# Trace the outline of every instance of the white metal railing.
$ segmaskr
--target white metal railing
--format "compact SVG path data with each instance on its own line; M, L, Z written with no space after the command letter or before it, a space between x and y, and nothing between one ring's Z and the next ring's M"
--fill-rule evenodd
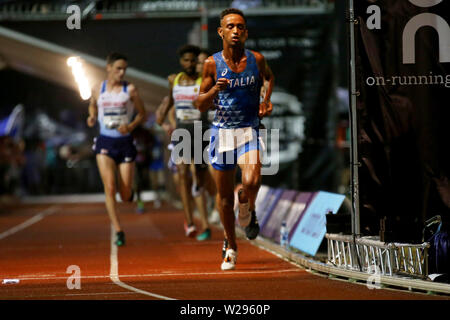
M350 235L330 234L326 234L326 238L328 243L328 263L340 268L351 270L355 270L370 273L377 273L390 276L401 275L423 278L428 278L428 253L429 243L425 242L421 244L391 243L387 243L380 241L378 237L363 237L355 238Z

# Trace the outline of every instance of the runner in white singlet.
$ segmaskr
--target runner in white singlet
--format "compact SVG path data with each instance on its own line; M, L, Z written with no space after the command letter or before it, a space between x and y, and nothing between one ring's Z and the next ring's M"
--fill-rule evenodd
M203 186L202 171L208 171L208 166L203 160L203 150L207 145L207 141L203 141L202 137L194 137L194 126L195 122L202 121L202 129L200 133L203 136L203 131L207 129L206 117L206 113L199 112L193 105L193 101L197 98L201 82L200 74L196 71L197 57L201 49L196 46L187 45L179 49L180 64L183 71L168 77L170 89L169 102L166 109L162 110L157 122L161 125L164 121L168 113L175 109L176 127L174 134L187 130L189 136L187 140L182 138L178 141L172 140L174 147L172 154L172 159L177 165L177 169L180 182L180 195L183 203L185 214L185 231L187 236L192 237L196 234L196 228L193 219L193 209L190 205L190 197L194 196L195 203L200 213L201 222L203 231L197 238L199 240L206 240L210 238L211 234L208 221L205 194ZM196 157L195 138L199 143L201 148L200 153ZM193 185L193 191L189 186L189 174L192 173ZM190 152L190 157L183 152ZM194 163L197 159L200 163ZM177 152L182 148L180 154Z
M118 173L118 181L119 191L122 201L133 201L132 189L135 165L136 149L133 143L133 139L130 133L145 120L146 114L143 103L135 86L124 81L124 77L128 65L126 56L118 53L111 53L107 58L107 79L96 88L90 102L87 123L89 127L93 127L98 120L101 134L96 138L94 148L98 167L104 187L106 208L117 235L115 244L120 246L125 244L125 236L118 219L116 209L116 173ZM135 110L137 113L133 121L132 117Z

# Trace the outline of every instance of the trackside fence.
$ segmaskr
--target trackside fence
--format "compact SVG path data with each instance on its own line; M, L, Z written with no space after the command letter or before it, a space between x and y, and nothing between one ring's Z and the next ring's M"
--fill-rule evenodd
M416 277L424 279L428 278L428 253L429 243L425 242L421 244L393 243L386 243L379 240L379 237L363 237L355 238L351 235L329 234L327 232L326 236L328 248L328 263L338 267L353 270L370 273L378 273L383 275L394 276L396 275Z

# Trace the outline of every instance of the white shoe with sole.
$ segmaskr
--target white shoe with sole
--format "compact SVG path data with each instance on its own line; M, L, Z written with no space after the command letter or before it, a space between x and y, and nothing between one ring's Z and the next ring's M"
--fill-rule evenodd
M221 270L227 271L225 270L231 270L235 269L236 262L237 258L237 253L235 250L228 248L226 251L224 260L223 261L221 265Z
M214 209L211 213L210 218L209 217L210 222L214 224L221 223L220 215L218 211L219 210Z
M188 226L185 222L184 227L185 231L185 235L188 237L195 237L195 236L197 232L195 225L190 225Z

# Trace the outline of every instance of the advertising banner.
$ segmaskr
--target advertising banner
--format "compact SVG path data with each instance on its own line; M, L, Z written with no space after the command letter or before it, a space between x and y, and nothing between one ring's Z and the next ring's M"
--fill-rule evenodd
M319 191L306 209L305 213L301 218L289 242L289 245L313 256L315 255L326 233L326 219L325 215L330 212L336 214L345 198L344 195L337 194L321 191Z
M359 187L361 232L368 235L378 235L380 220L385 218L386 232L386 241L420 242L424 220L438 213L446 219L450 218L450 158L448 148L450 137L450 110L448 100L450 93L450 1L434 0L378 0L354 0L355 28L356 109Z
M305 211L310 202L315 196L318 192L299 192L295 198L285 218L286 222L286 226L288 230L289 236L288 238L291 239L298 224L300 222Z
M256 214L261 229L263 229L271 214L273 210L280 198L283 192L283 189L274 189L270 188L264 200L259 206L260 207L256 207Z
M258 192L257 197L255 201L255 206L256 208L260 207L261 203L265 200L267 193L268 192L270 188L266 185L261 185Z
M299 191L289 190L285 190L276 204L272 212L264 226L261 230L261 235L265 237L276 241L277 242L279 241L280 229L282 222L285 218L289 211L295 198Z

